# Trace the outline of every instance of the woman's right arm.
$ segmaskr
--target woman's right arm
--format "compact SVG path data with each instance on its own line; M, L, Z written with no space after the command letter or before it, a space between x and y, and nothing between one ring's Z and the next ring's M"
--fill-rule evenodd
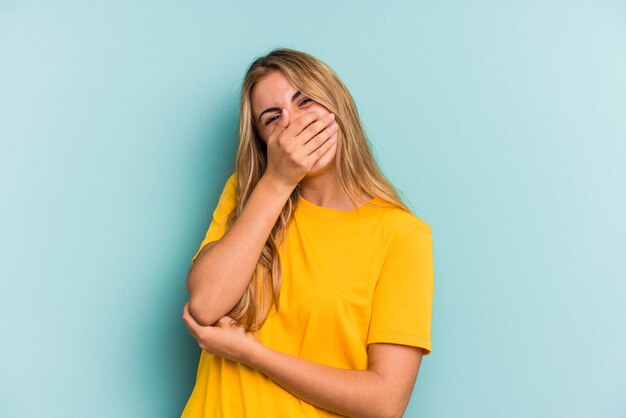
M212 325L231 310L242 296L257 266L261 253L274 225L293 190L306 173L324 160L335 141L327 141L335 135L336 128L332 127L330 118L321 118L315 111L302 116L289 125L286 119L272 133L267 143L268 151L268 167L251 194L242 211L232 225L219 240L205 245L187 275L187 287L190 295L189 308L191 314L197 322L203 325Z
M260 255L274 225L293 189L293 188L264 174L254 189L240 215L219 240L205 245L189 272L187 278L187 285L190 296L189 307L192 315L200 324L211 325L229 312L242 296L257 266Z

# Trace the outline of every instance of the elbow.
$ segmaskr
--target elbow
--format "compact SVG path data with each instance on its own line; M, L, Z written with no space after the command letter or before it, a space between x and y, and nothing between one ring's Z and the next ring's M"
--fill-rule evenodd
M188 301L190 314L197 323L204 326L208 326L212 325L220 319L219 315L211 297L204 291L198 287L197 282L198 279L194 276L194 268L192 267L189 272L187 278L187 289L190 296Z
M189 311L191 315L197 323L203 326L211 326L217 322L220 318L216 311L208 308L209 304L203 303L196 298L191 297L189 301Z

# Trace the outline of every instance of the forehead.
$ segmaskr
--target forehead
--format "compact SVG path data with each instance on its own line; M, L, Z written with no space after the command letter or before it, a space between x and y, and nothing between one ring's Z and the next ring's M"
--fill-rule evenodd
M276 70L265 76L256 82L251 92L251 102L253 113L256 116L265 109L269 107L280 106L284 101L288 101L293 93L298 89L285 77L281 71Z

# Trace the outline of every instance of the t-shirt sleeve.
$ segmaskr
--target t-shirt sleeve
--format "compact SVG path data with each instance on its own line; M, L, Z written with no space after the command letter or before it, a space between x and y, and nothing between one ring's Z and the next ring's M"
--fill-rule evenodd
M216 207L213 213L212 220L204 238L191 262L193 264L204 246L210 242L219 240L223 236L227 229L226 223L229 214L236 204L236 173L233 173L228 179L224 186Z
M384 261L373 296L372 313L367 343L394 343L424 348L424 356L431 353L431 328L434 287L434 274L431 227L425 224L418 227L392 245Z

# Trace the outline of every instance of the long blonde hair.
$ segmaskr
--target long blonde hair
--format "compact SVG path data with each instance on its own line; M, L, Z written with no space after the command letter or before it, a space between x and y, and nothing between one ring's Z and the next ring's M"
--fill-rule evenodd
M236 156L235 170L237 179L236 186L236 205L228 217L227 226L231 225L240 214L254 189L264 173L267 162L267 148L254 125L251 102L251 91L257 81L274 71L278 70L306 96L316 101L334 113L339 127L335 163L340 185L354 205L362 200L358 197L367 194L383 200L394 206L409 211L390 182L384 176L374 160L367 137L362 127L356 106L351 95L339 77L325 64L309 54L291 49L279 48L254 60L249 67L242 83L240 103L239 143ZM256 269L243 295L228 315L249 331L259 330L264 323L274 303L278 310L282 279L279 253L278 251L297 206L301 190L300 183L293 191L283 208L264 246Z

